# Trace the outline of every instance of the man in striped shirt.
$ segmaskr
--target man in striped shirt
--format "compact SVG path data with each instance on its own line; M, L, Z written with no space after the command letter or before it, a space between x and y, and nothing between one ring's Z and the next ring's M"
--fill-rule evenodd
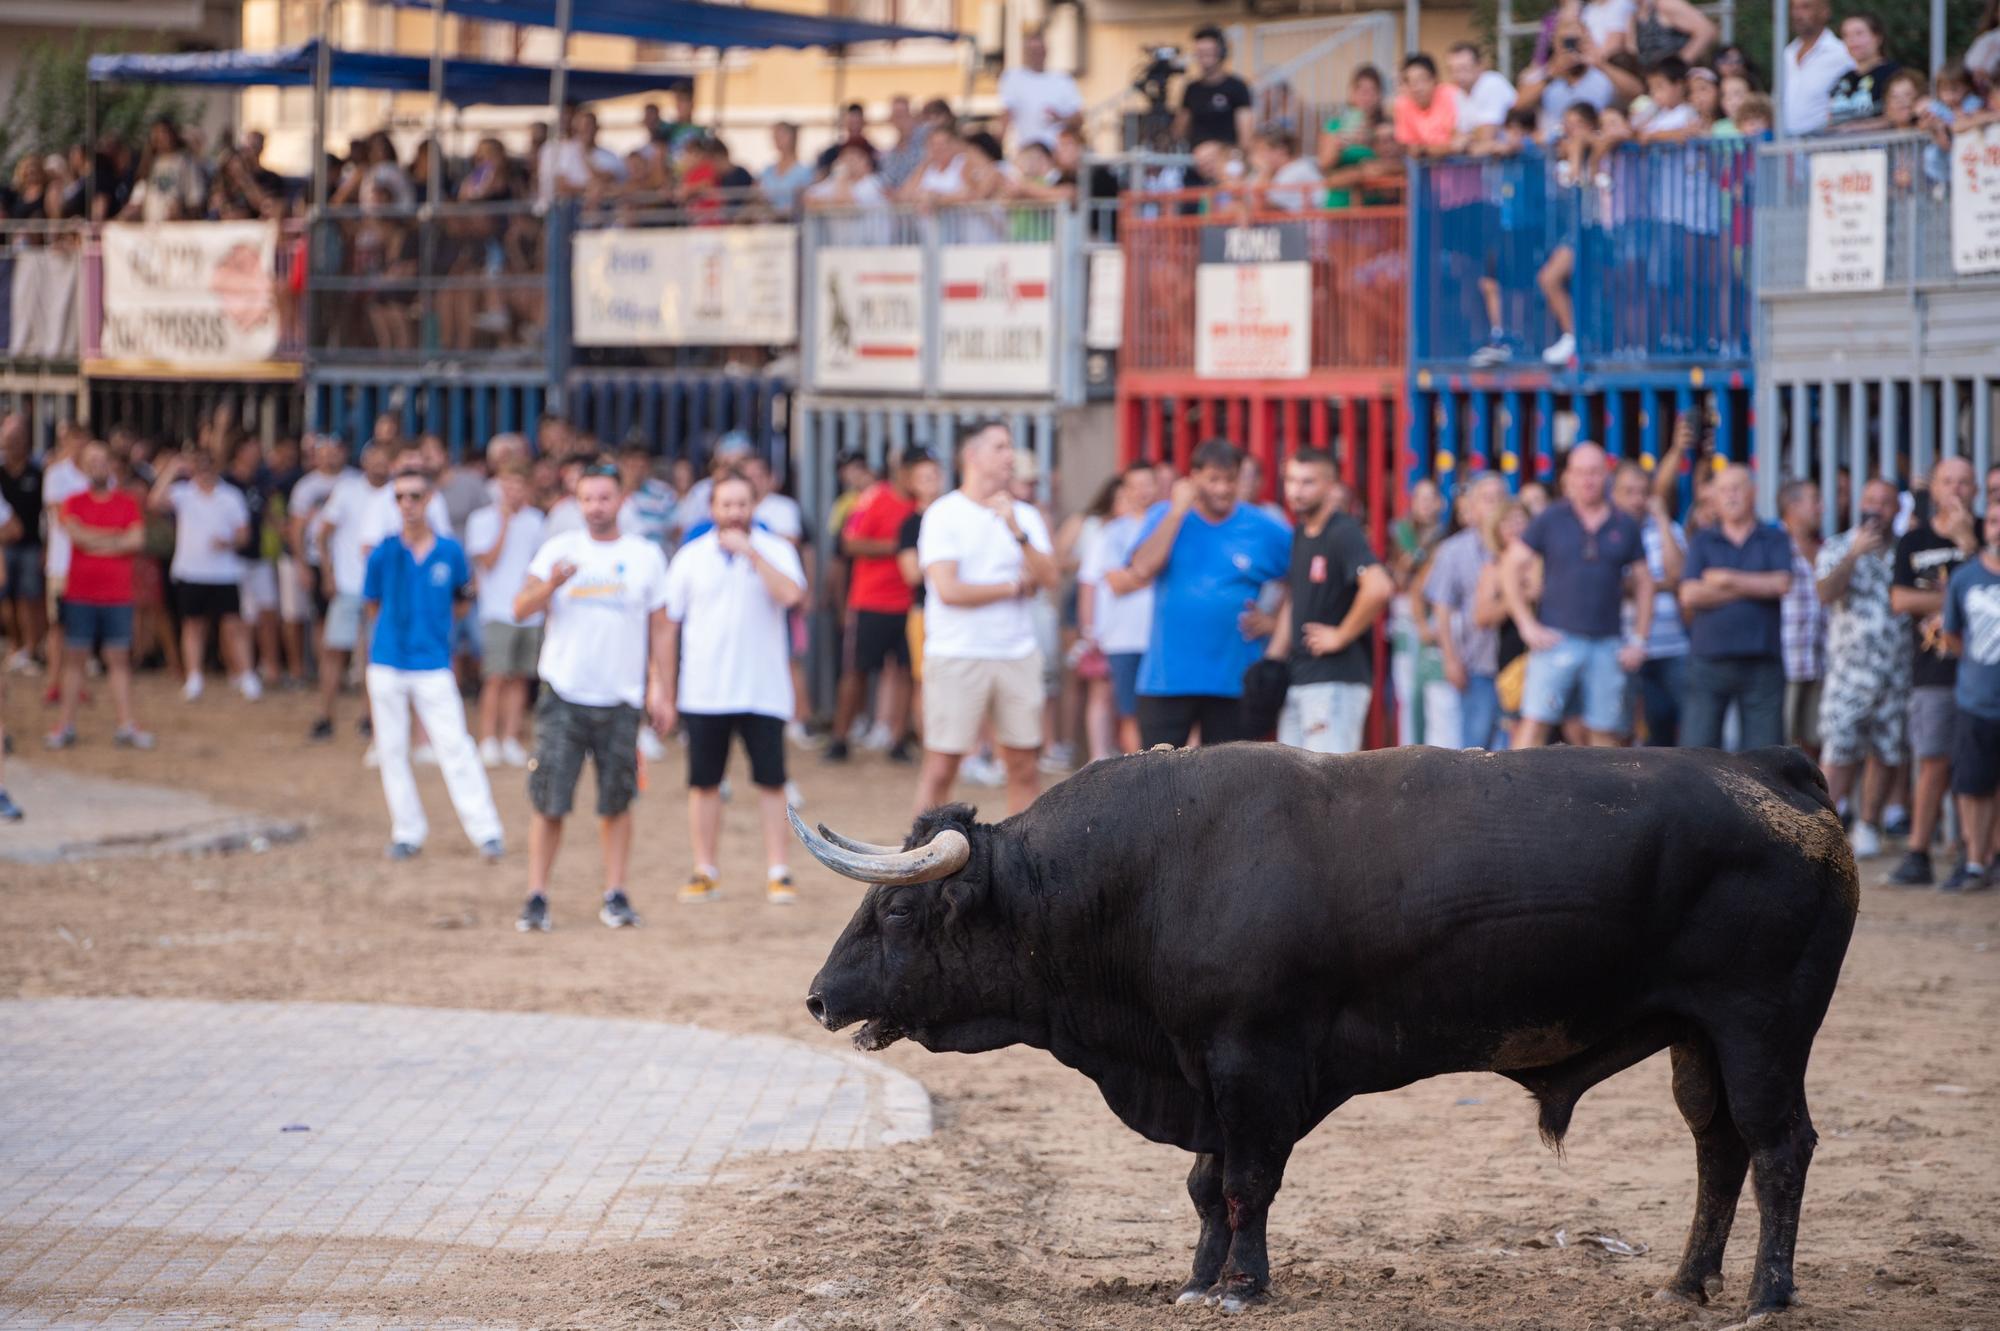
M1664 747L1676 744L1689 645L1677 598L1684 560L1685 535L1672 519L1651 475L1636 462L1621 463L1613 483L1613 504L1640 524L1643 552L1655 587L1653 616L1645 644L1645 661L1631 678L1638 691L1646 727L1646 745ZM1637 610L1628 600L1622 610L1624 636L1632 636Z
M1785 740L1817 760L1821 742L1819 715L1825 663L1826 613L1818 595L1815 566L1821 548L1822 498L1816 481L1793 478L1779 490L1779 518L1793 542L1792 582L1781 604L1781 646L1786 680Z

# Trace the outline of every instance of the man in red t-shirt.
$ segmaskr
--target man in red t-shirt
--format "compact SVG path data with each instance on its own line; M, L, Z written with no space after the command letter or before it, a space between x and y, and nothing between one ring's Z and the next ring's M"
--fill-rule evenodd
M85 661L94 649L103 657L117 714L114 742L120 747L152 749L154 737L135 725L131 696L131 649L133 626L133 573L135 558L143 543L143 515L136 499L114 485L109 450L103 442L92 440L84 445L78 463L90 488L63 501L57 513L74 546L63 612L64 655L59 719L44 741L51 750L76 744L75 718Z
M840 535L841 552L851 559L841 678L839 682L833 736L823 756L832 763L848 760L848 732L860 710L869 673L881 673L874 724L863 745L886 750L891 761L906 763L914 759L906 744L911 658L906 626L913 593L901 574L896 555L901 525L916 510L910 479L912 469L931 458L925 450L912 449L900 458L893 479L870 487L856 503Z

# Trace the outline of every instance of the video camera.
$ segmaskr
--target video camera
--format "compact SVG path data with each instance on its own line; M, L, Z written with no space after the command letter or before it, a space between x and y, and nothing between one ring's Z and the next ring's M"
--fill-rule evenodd
M1164 110L1167 105L1169 80L1186 72L1186 64L1179 48L1172 45L1141 46L1144 61L1131 87L1146 97L1150 108L1155 112Z

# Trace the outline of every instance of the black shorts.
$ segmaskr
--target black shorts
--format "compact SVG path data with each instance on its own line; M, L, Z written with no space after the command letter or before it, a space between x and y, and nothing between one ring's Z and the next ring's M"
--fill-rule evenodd
M528 787L532 807L545 817L562 818L570 812L585 756L589 756L595 768L597 787L597 812L600 817L614 817L628 810L637 789L637 740L642 714L639 708L621 705L587 706L567 702L550 689L544 689L535 709L536 751L529 764Z
M173 582L176 609L182 618L213 619L238 615L240 611L239 589L237 583L219 584L180 581Z
M891 660L907 672L911 663L906 614L856 610L850 611L844 640L846 655L843 663L846 673L867 674L882 670Z
M1163 744L1181 747L1186 745L1192 731L1199 726L1203 746L1255 738L1248 730L1241 699L1221 696L1142 696L1138 698L1137 716L1143 749Z
M717 714L681 713L688 740L688 785L696 789L713 789L721 784L732 735L739 735L750 761L752 784L765 789L781 789L785 783L784 721L776 717L750 713Z
M2000 786L2000 720L1988 719L1958 708L1954 724L1951 787L1954 793L1978 798L1992 796Z

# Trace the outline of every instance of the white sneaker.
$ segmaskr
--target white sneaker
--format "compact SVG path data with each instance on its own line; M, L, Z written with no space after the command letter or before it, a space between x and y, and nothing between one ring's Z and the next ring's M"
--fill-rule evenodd
M245 673L237 678L235 684L238 691L245 700L253 702L259 701L263 695L262 683L255 673Z
M1006 785L1006 774L1004 766L995 759L985 755L975 754L965 759L961 765L960 774L964 779L975 784L995 788Z
M500 759L506 766L514 768L526 768L530 757L520 741L510 738L500 742Z
M7 659L4 667L7 673L25 675L39 673L31 652L24 647L13 652Z
M379 768L379 758L375 744L371 742L367 747L363 756L364 766L370 769Z
M181 694L184 701L195 701L201 697L204 689L204 680L201 674L190 674L186 679Z
M1541 354L1544 362L1553 366L1565 366L1576 357L1576 344L1573 334L1564 333Z
M427 743L416 746L411 754L412 762L418 765L436 766L438 762L434 747Z
M1858 860L1881 855L1881 844L1878 831L1874 826L1865 822L1857 822L1852 829L1851 842L1853 854Z
M788 741L796 747L805 748L813 747L813 740L805 725L797 721L788 722L785 728L785 735Z
M499 767L503 760L500 742L492 738L488 738L480 742L479 749L480 760L485 768L492 769Z
M794 781L789 780L785 783L784 790L787 806L795 809L804 807L805 801L802 793Z
M846 738L850 745L858 747L865 746L869 732L869 725L867 717L857 717L849 727Z
M859 742L860 747L873 752L885 752L894 745L895 738L885 725L877 724L865 732Z
M637 748L640 754L647 762L661 762L667 758L667 749L652 728L642 726L639 732Z

